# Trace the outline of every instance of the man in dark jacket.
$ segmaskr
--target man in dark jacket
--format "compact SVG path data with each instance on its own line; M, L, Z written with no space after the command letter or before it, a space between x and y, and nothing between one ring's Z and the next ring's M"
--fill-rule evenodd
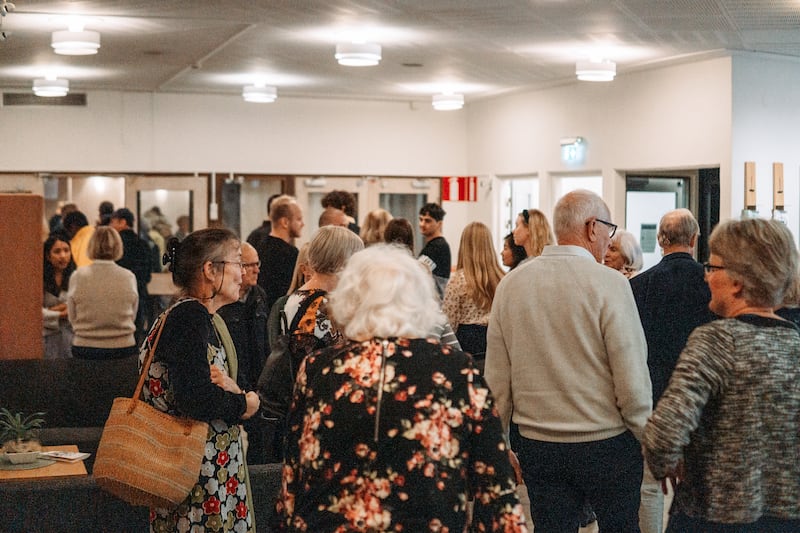
M147 334L148 322L148 293L147 286L151 279L152 264L150 247L141 239L133 229L134 221L134 214L128 208L121 208L114 211L111 215L109 225L118 231L123 243L123 256L116 264L133 272L136 278L139 301L136 320L136 340L139 345Z
M267 306L267 294L257 283L260 269L259 257L255 248L245 241L242 245L242 259L243 269L239 301L224 306L218 310L218 314L223 318L228 328L236 349L238 362L237 383L243 391L255 390L269 352L267 337L267 322L270 310ZM248 435L248 444L247 461L251 464L266 463L266 450L264 421L255 415L243 423Z
M632 278L630 282L647 342L648 354L647 362L652 384L653 402L654 407L667 386L679 356L690 334L697 326L707 323L714 318L709 308L710 292L704 278L704 267L692 257L699 233L698 223L688 209L676 209L665 214L660 221L657 238L664 256L658 264ZM663 497L659 484L646 468L641 492L640 525L643 532L662 531Z

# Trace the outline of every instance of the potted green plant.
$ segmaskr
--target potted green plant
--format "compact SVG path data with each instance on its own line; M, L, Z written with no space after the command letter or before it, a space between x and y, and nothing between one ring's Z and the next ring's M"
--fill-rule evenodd
M37 452L42 449L38 439L39 431L45 423L43 412L37 412L24 416L24 413L12 413L6 408L0 408L0 443L3 443L2 449L7 453Z

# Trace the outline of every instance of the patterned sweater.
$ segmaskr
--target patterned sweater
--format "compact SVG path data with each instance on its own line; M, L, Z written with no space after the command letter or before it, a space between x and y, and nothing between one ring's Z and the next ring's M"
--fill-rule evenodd
M685 479L678 485L672 512L681 512L689 516L719 523L750 523L764 516L786 519L800 519L800 363L800 333L791 322L743 314L736 318L718 320L697 328L691 335L682 353L666 390L646 427L644 442L645 456L655 477L662 478L672 471L682 458L685 464Z

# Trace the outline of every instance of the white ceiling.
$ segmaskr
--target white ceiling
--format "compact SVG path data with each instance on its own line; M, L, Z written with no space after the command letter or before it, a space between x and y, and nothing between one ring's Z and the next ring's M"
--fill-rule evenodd
M1 20L8 39L0 44L0 89L30 90L33 78L42 77L49 70L70 80L72 90L122 90L164 92L236 93L259 77L278 88L278 96L296 96L420 100L447 89L463 92L468 100L510 91L548 86L574 79L575 62L595 55L616 61L619 75L667 62L684 61L739 51L752 51L800 57L800 0L269 0L144 0L140 1L16 0L16 10ZM91 56L57 56L50 48L50 32L67 28L66 14L87 16L86 29L100 31L102 42L99 54ZM365 37L383 46L383 59L377 67L342 67L333 58L335 45L352 29L373 32Z

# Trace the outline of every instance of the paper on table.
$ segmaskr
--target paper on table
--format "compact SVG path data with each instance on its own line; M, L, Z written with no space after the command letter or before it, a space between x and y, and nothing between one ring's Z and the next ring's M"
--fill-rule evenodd
M59 461L66 462L75 462L83 460L90 457L91 453L77 452L55 451L46 451L39 454L44 457L45 457Z

